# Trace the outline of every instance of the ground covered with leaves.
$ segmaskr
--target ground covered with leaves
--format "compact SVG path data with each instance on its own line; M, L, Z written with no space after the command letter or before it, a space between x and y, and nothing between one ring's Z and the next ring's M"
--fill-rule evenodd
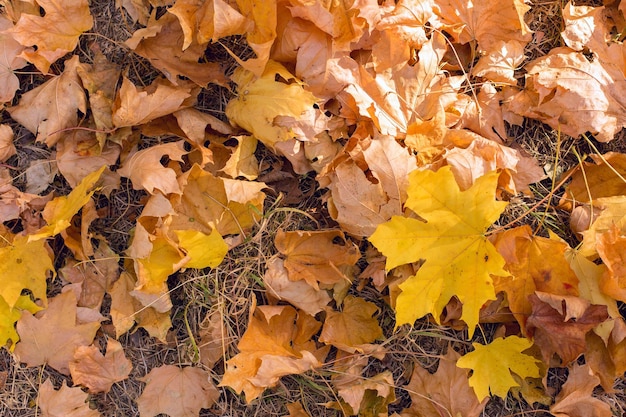
M2 416L371 416L510 416L605 417L625 414L626 328L626 148L623 129L626 124L626 5L617 0L572 3L516 0L263 1L241 0L0 0L0 402Z

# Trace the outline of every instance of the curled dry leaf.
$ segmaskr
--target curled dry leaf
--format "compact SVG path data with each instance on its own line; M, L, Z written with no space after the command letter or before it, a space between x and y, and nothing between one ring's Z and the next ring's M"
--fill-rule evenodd
M136 152L126 160L118 171L121 176L130 178L134 189L139 190L144 189L151 194L155 194L157 190L164 194L176 193L180 195L181 191L177 178L177 173L171 168L163 166L160 161L165 156L174 161L183 162L182 158L187 152L184 148L184 141L179 141L152 146Z
M331 298L326 290L316 289L303 280L294 281L289 279L288 271L284 266L284 261L278 257L274 257L268 261L266 265L267 269L263 279L268 288L269 292L278 299L287 301L301 310L312 316L323 310L331 300Z
M72 361L68 364L74 384L82 385L88 388L91 393L109 392L113 384L128 378L132 368L131 362L126 358L121 344L117 341L113 339L108 339L105 357L95 345L86 346L80 346L75 350Z
M151 84L144 88L136 87L129 79L123 77L122 85L117 94L113 108L112 121L115 127L134 126L144 124L159 117L170 114L184 107L189 107L185 100L192 96L192 86L176 86L161 78L157 79Z
M45 11L44 17L34 14L22 13L14 28L8 30L18 42L25 46L36 46L37 50L26 50L20 55L33 64L44 74L48 73L51 64L69 52L74 50L78 44L79 36L84 32L92 28L93 24L93 19L90 13L88 0L41 0L36 3ZM67 100L71 96L61 94L62 100ZM72 58L78 60L78 55Z
M197 417L201 409L211 407L219 397L219 392L211 380L211 375L203 369L195 367L180 367L172 365L163 365L151 370L141 381L146 382L146 386L137 401L141 416L152 417L162 413L166 414L172 417Z
M56 391L50 379L46 379L39 389L38 402L42 417L98 417L102 415L97 411L89 408L88 394L83 392L80 388L69 388L64 380L60 389Z
M311 340L312 336L317 333L322 324L304 312L298 313L292 306L259 306L251 317L247 330L241 338L238 345L240 353L228 360L225 373L219 386L229 386L239 393L244 392L248 403L259 396L266 388L274 386L278 383L280 377L291 374L298 374L321 366L329 348L318 349L315 342Z
M167 334L172 325L169 312L161 313L151 306L146 307L138 300L130 294L135 287L136 279L127 269L121 273L119 279L114 283L109 291L111 298L111 304L110 315L118 338L132 328L136 322L138 327L142 327L147 331L149 335L165 343Z
M503 291L506 295L511 311L521 327L524 334L526 330L526 321L532 310L532 305L528 298L536 291L548 292L557 295L579 296L578 278L565 257L566 250L571 250L566 243L556 239L550 239L539 236L535 236L529 226L522 226L517 228L507 230L495 236L492 240L496 248L506 261L505 269L510 275L494 276L494 284L497 292Z
M609 417L613 415L609 405L598 399L592 396L593 390L600 382L599 378L595 376L588 365L579 365L575 364L571 370L568 378L563 386L562 390L556 398L555 403L550 408L550 412L556 417Z
M275 125L274 120L277 116L290 116L298 119L314 106L317 100L315 96L305 89L302 83L298 80L282 65L270 60L261 78L256 78L251 72L238 68L232 76L233 81L238 85L238 97L230 101L226 108L226 114L231 122L245 129L270 148L274 148L278 143L295 137L288 128ZM283 81L276 81L276 77L280 77Z
M178 18L184 34L184 42L182 46L183 50L187 49L194 41L198 44L203 45L210 41L214 41L221 38L232 35L245 34L248 30L252 22L246 19L238 10L234 5L222 0L216 0L200 3L195 0L178 0L167 12L174 14Z
M16 149L13 143L13 131L9 125L0 124L0 161L6 161L10 157L16 153Z
M20 57L20 53L24 50L24 46L19 43L9 34L3 32L13 27L13 23L3 13L0 17L0 108L2 108L4 103L11 101L19 87L19 80L13 71L26 66L27 61Z
M508 109L523 116L537 119L566 134L575 137L590 131L601 142L611 141L626 124L626 116L622 109L625 107L626 83L622 73L612 74L605 68L600 60L588 60L584 54L567 48L557 48L526 66L526 88L515 96L508 104Z
M37 141L44 142L49 146L53 145L61 138L60 130L78 126L78 111L87 114L87 99L81 82L76 70L81 66L78 55L74 55L65 62L65 70L61 74L50 79L41 85L24 94L17 105L8 109L11 117L37 136Z
M563 365L569 364L585 351L586 346L585 339L585 334L608 318L607 307L603 305L591 305L589 301L573 296L559 296L542 292L537 292L529 297L532 308L532 312L527 321L527 328L529 335L534 337L535 344L541 349L543 357L545 363L550 363L554 353L558 354Z
M279 229L275 237L275 244L280 253L285 256L284 265L289 274L289 279L293 281L304 280L312 287L318 289L320 284L331 286L344 281L352 282L351 269L361 256L357 246L348 240L340 230L314 231L299 231L287 232Z
M228 81L219 64L214 62L204 63L198 62L204 58L205 45L194 43L184 48L183 39L183 28L175 15L167 13L159 19L155 19L155 15L151 16L147 28L138 29L126 43L137 54L147 59L166 76L173 85L181 85L185 83L179 77L186 77L199 86L205 87L210 83L216 83L222 85L226 85Z

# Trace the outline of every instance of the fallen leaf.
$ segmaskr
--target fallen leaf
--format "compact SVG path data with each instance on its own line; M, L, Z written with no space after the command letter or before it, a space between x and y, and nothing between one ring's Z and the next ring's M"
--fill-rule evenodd
M47 286L46 281L49 272L55 273L50 253L44 240L29 242L27 238L22 236L16 236L10 244L0 248L0 276L5 277L3 284L0 288L0 296L8 305L8 309L14 309L24 289L30 290L36 300L40 299L44 307L47 303L46 292Z
M243 136L235 136L231 138L237 140L238 145L233 151L231 156L224 167L219 170L232 178L243 177L251 181L257 179L259 172L259 163L255 155L258 140L255 137L242 135Z
M402 416L438 417L445 415L472 417L477 417L481 415L489 399L478 400L474 391L468 382L469 371L456 366L460 355L449 346L447 353L439 359L439 363L436 372L432 374L418 364L414 368L410 382L404 387L408 392L411 398L411 407L403 412Z
M601 234L596 237L596 249L607 268L599 281L601 292L617 300L622 301L626 301L626 290L625 286L626 280L626 257L624 250L626 247L626 238L615 225L611 229Z
M96 190L95 187L99 180L106 166L102 166L101 168L85 176L79 184L66 196L57 197L47 203L43 212L43 217L46 221L47 225L43 227L36 232L28 236L29 242L54 236L69 227L72 217L89 201Z
M496 299L491 275L508 276L504 268L505 261L485 236L486 230L500 215L508 203L495 201L495 195L498 173L492 172L478 179L467 191L460 191L449 166L436 172L415 170L410 174L407 207L426 220L426 222L413 218L394 216L389 222L381 224L369 239L372 244L387 257L386 269L390 270L401 265L426 259L418 272L400 285L402 292L396 300L396 327L405 323L412 324L415 320L429 313L437 320L452 297L456 295L463 304L462 320L468 323L470 338L478 321L479 310L486 301Z
M183 50L187 48L195 41L199 44L205 44L210 41L215 41L221 38L233 35L244 34L249 30L250 23L238 10L234 5L222 0L215 0L208 2L200 2L196 0L179 0L167 11L177 16L184 34Z
M13 139L14 137L12 128L8 125L0 124L0 161L5 161L16 153L16 149L13 143Z
M545 362L550 363L554 353L558 354L563 365L569 364L585 351L586 346L585 339L585 334L608 318L607 307L603 305L591 305L589 301L573 296L560 296L541 292L528 296L533 308L527 322L527 330L529 335L534 338L535 343L541 350Z
M92 255L93 257L86 262L74 262L68 259L68 264L59 270L59 275L66 281L71 283L80 285L80 289L77 306L84 307L95 309L99 311L106 292L110 289L112 283L118 279L120 272L119 263L119 256L111 249L103 238L98 239L98 246Z
M342 309L340 312L328 309L326 318L319 338L320 342L333 345L338 348L352 353L359 352L363 352L363 345L369 344L383 337L383 332L377 320L374 316L378 311L378 306L361 298L348 295L343 301Z
M609 417L613 414L608 404L592 396L594 388L600 383L600 379L594 375L588 365L580 365L574 364L569 376L555 400L555 402L550 408L550 412L556 417Z
M592 304L597 305L606 305L609 316L613 318L617 318L621 317L615 298L614 293L603 290L603 281L608 274L607 266L602 264L597 264L580 254L581 253L571 248L566 250L565 257L571 268L579 279L578 288L580 293L580 297L587 300ZM612 296L606 295L611 294Z
M491 394L505 399L510 388L519 386L512 376L512 372L522 378L531 377L536 378L540 377L539 366L539 361L532 356L522 353L533 345L532 341L515 336L511 336L504 338L499 338L486 345L473 343L474 350L458 359L457 367L473 369L473 373L468 382L475 392L480 402Z
M344 379L338 378L333 380L333 384L341 398L352 410L352 414L367 417L377 417L387 412L389 404L395 402L394 382L392 372L387 370L378 374L365 378L360 375L356 376L348 375ZM345 411L346 406L342 404L337 407L332 407ZM333 405L325 404L328 407Z
M170 197L173 208L177 214L174 218L170 227L175 230L195 229L209 235L214 228L223 236L243 233L254 224L263 214L263 203L266 195L261 190L266 187L264 183L257 181L253 182L217 177L207 171L201 169L198 165L194 165L191 169L178 178L182 194Z
M113 109L112 120L114 127L134 126L141 125L160 117L173 113L181 108L190 106L184 101L192 96L191 86L175 86L162 78L158 78L145 88L137 87L128 79L124 77L120 88L115 99Z
M92 28L94 22L89 9L89 4L87 0L41 0L36 3L45 11L44 16L22 13L14 28L7 31L19 42L25 46L37 46L36 50L26 50L20 55L33 64L44 74L48 73L50 65L69 52L73 51L78 44L79 38L82 33ZM69 96L62 95L63 99L67 100ZM78 62L78 55L72 58Z
M624 179L626 176L626 154L611 152L601 155L590 155L594 163L584 162L578 166L572 176L570 183L566 186L566 191L559 203L560 207L570 210L582 203L595 202L599 198L626 195L626 182Z
M110 62L107 59L102 53L96 50L93 59L93 63L90 65L85 64L79 67L77 72L88 95L89 105L95 126L97 131L95 133L100 149L103 149L109 132L113 129L112 112L118 83L121 70L118 65Z
M126 357L121 344L117 341L113 339L108 339L105 357L95 345L86 346L80 346L76 348L72 360L69 364L69 368L74 384L82 385L88 388L91 393L109 392L113 384L128 378L132 368L132 364Z
M275 386L282 376L302 373L320 366L329 349L316 349L316 343L310 339L322 325L312 317L304 313L299 313L291 306L258 306L251 317L247 330L241 338L238 345L239 353L227 361L225 373L219 386L228 386L232 388L238 393L244 392L247 404L258 397L266 388Z
M176 230L174 232L178 238L179 247L182 248L190 259L184 266L186 268L192 268L203 269L208 267L215 268L222 262L228 251L228 246L220 234L215 229L208 235L196 230Z
M2 107L3 103L11 101L19 87L19 78L15 75L14 70L22 68L27 65L27 61L18 55L24 50L24 46L15 40L11 35L3 32L13 28L13 23L3 13L0 17L0 107Z
M47 309L34 316L25 310L17 325L17 331L21 340L17 345L14 352L20 362L24 362L30 367L35 366L48 365L65 375L69 375L69 364L77 347L91 344L97 331L100 327L100 323L96 322L81 324L76 324L76 297L72 291L68 291L50 299Z
M224 324L224 319L223 312L218 308L212 308L206 315L199 326L199 334L198 349L201 363L211 369L220 359L225 358L226 353L232 343L228 337L227 331Z
M605 233L613 229L620 231L626 227L626 196L621 195L617 196L594 199L592 220L591 224L582 232L583 240L578 250L582 256L593 258L598 256L597 245L598 247L598 238Z
M295 281L290 280L288 272L284 266L284 261L277 257L269 259L266 265L266 271L263 280L271 295L281 300L285 300L301 310L312 316L323 310L331 300L331 298L326 290L322 290L316 289L303 280Z
M151 306L146 307L129 293L135 288L136 278L126 270L120 274L119 279L114 283L109 291L111 298L111 302L110 315L118 338L132 328L136 322L138 327L142 327L147 331L149 335L165 343L167 334L172 325L169 312L161 313L157 311Z
M444 157L448 165L450 165L461 190L466 190L474 183L476 179L492 171L502 170L498 183L499 187L512 194L525 193L530 193L529 184L537 182L544 178L544 172L537 164L536 160L522 155L519 151L484 138L478 137L466 148L453 148L445 152Z
M511 311L521 327L524 335L526 331L526 322L532 310L532 306L528 298L537 291L549 292L556 295L579 296L579 279L571 267L565 256L566 252L572 249L564 242L535 235L528 225L504 231L496 235L492 241L498 251L506 261L505 269L510 275L494 276L494 285L497 292L503 291L506 295Z
M184 162L182 158L187 152L184 148L184 141L179 141L155 145L136 152L122 164L121 168L117 172L124 177L130 178L134 189L139 190L144 189L151 194L155 194L157 190L164 194L176 193L180 195L181 189L177 180L177 174L173 169L162 165L160 161L165 155L172 161Z
M201 409L211 407L219 397L219 392L211 380L211 375L203 369L195 367L180 367L173 365L164 365L152 369L145 377L138 379L147 384L137 401L141 416L153 417L162 413L167 414L172 417L197 417Z
M289 231L279 230L276 234L274 243L279 252L285 256L284 265L289 274L289 279L293 281L304 280L311 286L317 289L320 283L331 286L342 281L351 282L350 268L354 266L360 257L360 252L355 244L347 240L343 233L338 230L314 231Z
M50 79L41 85L25 93L17 105L7 109L13 119L28 129L32 133L37 135L37 141L44 142L51 147L61 138L60 130L79 126L78 111L87 114L87 101L81 81L76 71L81 65L78 56L74 55L65 62L65 69L61 74ZM64 16L67 10L63 9Z
M271 60L260 78L255 78L253 73L240 68L237 69L231 78L238 85L238 96L230 101L227 106L225 112L230 121L245 129L267 146L273 149L277 143L296 137L286 127L274 125L274 119L279 116L290 116L298 119L318 101L312 94L304 89L302 83L298 80L282 65ZM277 76L285 81L275 81Z
M14 350L16 344L19 340L19 336L14 326L21 316L24 309L34 314L42 309L27 296L20 296L14 306L11 309L4 298L0 297L0 346L8 347L10 351Z
M623 97L626 97L626 84L620 70L619 79L614 79L604 66L601 60L589 61L583 53L564 47L552 49L548 54L537 59L526 65L526 87L508 103L507 109L523 116L537 119L570 136L576 137L589 131L601 142L611 141L626 124L626 117L621 110L624 106Z
M102 415L97 411L89 408L88 394L83 392L80 388L69 388L64 380L60 389L56 391L50 379L46 379L43 384L39 387L38 402L42 417L98 417Z
M228 81L219 63L211 62L200 62L204 57L206 46L195 42L184 48L184 33L178 18L169 12L155 20L156 13L151 16L146 28L138 29L126 43L134 52L150 61L152 65L161 71L173 85L185 84L179 77L186 77L201 87L205 87L210 83L216 83L222 85L226 85Z
M290 403L286 404L287 410L288 408L289 414L287 415L282 416L284 417L311 417L311 416L304 408L301 403L297 402L298 403L294 402L295 403Z

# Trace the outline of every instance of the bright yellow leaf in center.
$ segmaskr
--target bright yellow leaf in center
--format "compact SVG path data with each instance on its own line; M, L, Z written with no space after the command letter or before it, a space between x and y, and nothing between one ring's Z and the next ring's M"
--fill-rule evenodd
M407 323L411 324L417 319L429 313L437 320L450 299L455 295L464 304L461 319L468 323L470 338L478 321L480 308L486 301L496 299L491 275L509 276L503 268L505 261L485 236L487 229L497 220L508 203L494 200L499 173L492 172L476 180L473 186L461 192L449 167L444 167L437 171L413 171L409 178L408 198L405 205L426 221L397 216L379 226L369 240L387 257L387 270L421 260L425 261L416 274L400 285L402 292L396 300L396 326Z

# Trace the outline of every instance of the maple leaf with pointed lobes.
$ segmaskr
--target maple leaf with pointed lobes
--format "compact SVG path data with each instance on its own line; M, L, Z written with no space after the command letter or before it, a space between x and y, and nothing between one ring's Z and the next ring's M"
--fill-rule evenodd
M469 379L469 383L474 389L480 402L491 393L504 399L511 387L519 386L511 374L513 372L522 378L530 377L535 378L540 377L539 361L532 356L521 353L534 345L529 339L513 336L505 338L499 338L486 345L472 343L475 350L461 357L457 362L457 366L461 368L469 368L473 370L473 374Z
M8 305L4 299L0 296L0 346L6 346L9 341L11 342L9 350L13 351L17 342L19 341L19 336L15 328L15 324L21 316L23 310L26 310L33 314L42 309L42 308L38 306L27 296L20 296L12 310Z
M415 170L410 175L406 206L427 221L425 222L413 218L394 216L390 221L379 225L369 241L387 257L386 269L390 270L401 265L426 260L417 273L400 285L402 292L396 300L396 326L411 323L430 312L437 321L451 297L455 296L464 304L461 319L468 324L470 339L479 320L479 310L485 302L496 298L491 275L508 276L504 268L505 261L485 236L487 229L500 215L508 203L494 200L499 173L495 171L477 179L468 190L461 192L449 167L444 167L436 172Z
M80 388L69 388L64 380L60 389L56 391L51 381L48 379L40 386L38 397L38 402L41 412L41 417L98 417L102 415L96 410L89 409L88 394L83 392Z
M91 344L100 325L98 322L76 324L76 297L72 291L68 291L53 298L45 311L38 313L39 317L34 316L28 312L24 312L17 324L17 331L21 339L20 343L15 347L15 353L21 362L26 362L28 366L38 366L46 364L67 376L69 372L69 363L77 347Z
M74 353L73 360L69 363L69 367L73 382L87 387L91 393L109 392L113 384L128 378L132 368L131 362L126 358L121 344L114 339L108 339L107 346L106 356L103 355L97 347L93 345L87 346L79 346Z

